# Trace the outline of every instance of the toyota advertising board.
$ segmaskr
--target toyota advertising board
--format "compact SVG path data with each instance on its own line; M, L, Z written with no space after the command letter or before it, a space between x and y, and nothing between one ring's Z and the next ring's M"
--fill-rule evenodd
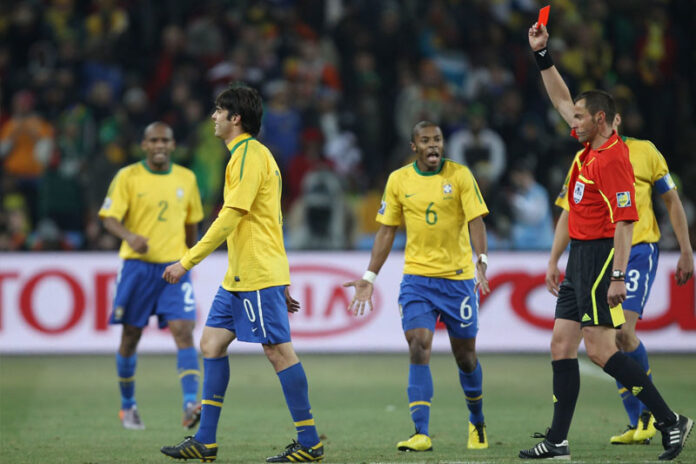
M119 344L120 327L107 325L115 281L120 262L115 253L0 253L0 353L112 353ZM403 254L393 253L380 273L376 282L373 312L357 318L346 311L354 290L343 288L343 283L361 276L369 260L369 253L346 252L342 253L290 253L292 294L302 305L301 311L290 316L294 343L298 351L313 352L406 351L397 302L403 262ZM547 253L513 253L491 252L488 273L493 292L481 299L479 334L476 347L482 352L547 352L549 346L555 300L545 289L544 278L548 257ZM646 317L638 326L641 338L651 351L696 352L696 293L693 279L680 288L673 281L678 254L664 253L660 258L655 285L650 296ZM227 259L224 253L215 253L194 269L193 274L198 320L195 337L198 341L210 305L226 269ZM139 350L143 352L173 352L175 347L169 334L156 328L154 317L141 340ZM439 328L432 345L435 351L449 351L446 330ZM258 344L232 343L231 352L259 352Z

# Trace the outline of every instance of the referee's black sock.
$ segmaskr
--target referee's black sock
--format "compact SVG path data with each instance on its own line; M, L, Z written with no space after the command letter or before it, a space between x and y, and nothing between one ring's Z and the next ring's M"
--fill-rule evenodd
M560 443L567 438L568 433L579 393L580 385L580 378L578 360L575 358L552 361L553 377L554 412L551 426L546 438L554 444Z
M669 425L673 424L676 419L674 412L669 408L652 382L638 363L621 352L616 352L606 363L604 367L604 371L613 377L623 385L645 404L659 422Z

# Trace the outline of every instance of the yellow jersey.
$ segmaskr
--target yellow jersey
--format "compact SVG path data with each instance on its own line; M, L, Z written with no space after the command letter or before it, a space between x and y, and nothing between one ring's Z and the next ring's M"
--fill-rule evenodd
M640 243L657 243L660 238L660 232L653 208L652 197L653 187L660 195L677 187L670 176L667 164L663 156L655 146L650 141L626 137L622 137L628 148L630 161L634 170L635 182L636 202L639 218L638 222L634 223L632 245ZM569 176L567 176L564 186L555 203L564 209L568 210L567 187ZM577 153L573 163L577 161L582 150Z
M227 238L228 256L228 268L221 286L229 291L251 291L270 287L290 284L289 265L283 241L281 203L282 180L277 163L268 148L246 133L232 140L227 146L231 155L225 171L224 206L248 212L242 218L238 225Z
M120 170L111 182L104 202L98 214L100 218L112 217L123 222L124 226L131 232L148 238L148 251L144 254L137 253L123 240L119 254L122 259L136 259L153 263L165 263L175 261L188 250L185 233L185 225L199 223L203 218L201 200L194 172L172 163L169 171L165 172L152 171L144 160L124 167Z
M461 280L474 278L474 268L468 226L468 222L489 212L475 180L468 167L444 158L439 170L432 172L421 172L415 162L390 173L376 220L383 225L396 226L405 223L407 239L405 251L404 273L424 276Z

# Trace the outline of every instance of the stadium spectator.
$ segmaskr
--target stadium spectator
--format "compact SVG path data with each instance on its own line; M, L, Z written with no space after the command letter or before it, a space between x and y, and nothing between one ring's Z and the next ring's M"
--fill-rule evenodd
M511 169L509 174L512 187L509 200L512 212L512 224L511 228L512 242L512 248L518 250L545 250L550 248L553 240L553 225L548 193L534 178L533 169L528 160L518 160Z
M121 396L120 420L125 429L145 429L135 398L135 374L137 363L137 347L144 328L153 314L157 316L160 328L169 327L177 347L177 368L182 390L182 426L193 429L200 417L201 405L197 400L200 373L197 352L193 345L193 332L195 321L195 301L190 276L186 276L176 285L169 286L161 277L165 267L194 244L197 237L197 225L203 217L202 207L194 174L189 170L170 162L175 145L174 136L170 126L160 122L154 122L145 127L142 143L147 158L122 168L111 183L99 215L106 230L123 241L119 255L123 259L113 303L110 324L122 324L121 342L115 358Z
M429 424L433 385L429 364L435 325L438 318L447 326L453 354L459 370L459 379L470 411L468 431L468 449L488 449L483 411L482 370L475 351L475 343L478 330L478 291L490 292L486 276L487 248L485 228L482 218L488 211L469 169L444 158L444 142L441 129L433 122L423 121L413 126L411 147L417 161L393 172L388 179L377 220L381 225L376 236L369 265L362 279L345 283L344 287L355 287L355 294L347 309L361 316L367 308L371 312L374 282L391 250L397 228L404 222L407 233L404 273L398 300L402 319L402 325L409 348L410 363L407 393L415 433L408 439L397 443L397 449L403 451L432 451ZM472 251L477 254L476 265L472 259Z

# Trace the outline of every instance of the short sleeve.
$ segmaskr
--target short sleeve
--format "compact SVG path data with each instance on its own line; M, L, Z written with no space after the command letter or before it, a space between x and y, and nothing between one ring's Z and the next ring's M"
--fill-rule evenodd
M197 182L194 174L192 177L192 185L190 191L191 193L189 199L187 210L186 224L194 224L200 222L203 218L203 212L201 198Z
M100 218L113 217L120 221L125 215L128 209L129 199L129 192L127 175L125 170L121 169L116 175L109 186L106 197L98 214Z
M392 173L388 179L381 202L380 208L376 217L376 221L387 226L397 226L401 225L402 219L402 207L399 201L397 184L398 184L395 173Z
M462 177L462 185L460 191L460 198L467 222L470 221L480 216L484 216L488 214L488 210L477 183L473 175L469 169L465 167Z
M599 189L609 203L611 209L613 222L624 221L638 221L638 215L636 207L635 186L635 181L634 172L627 155L623 156L616 155L606 166L599 179Z
M245 211L250 211L252 205L257 195L266 171L265 162L262 154L250 143L245 144L244 149L239 152L240 157L238 161L229 163L226 171L227 183L229 187L224 199L224 207L236 208Z

